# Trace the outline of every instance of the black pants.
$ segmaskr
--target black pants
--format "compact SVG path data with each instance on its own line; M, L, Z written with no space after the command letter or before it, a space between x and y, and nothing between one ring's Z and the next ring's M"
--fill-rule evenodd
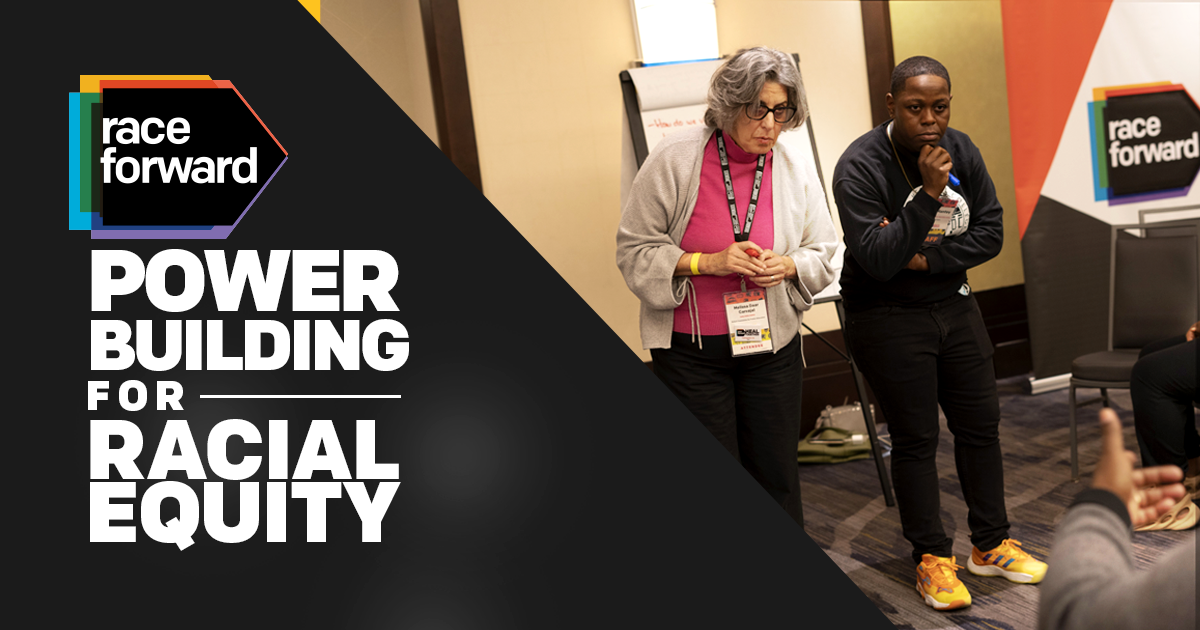
M995 548L1006 538L1009 527L1004 500L1003 468L999 440L999 409L992 356L994 351L973 296L955 296L935 305L922 307L887 306L847 312L846 337L853 356L878 399L893 441L892 464L895 492L905 538L914 546L913 559L919 563L924 553L945 557L953 555L952 540L945 534L940 515L940 490L936 462L939 430L938 407L940 403L954 438L955 463L966 505L972 544L983 551Z
M797 459L800 425L800 409L803 369L800 336L774 354L763 354L732 358L728 336L703 336L703 351L687 334L673 333L671 348L651 350L654 372L666 385L802 528L803 522Z
M1200 457L1200 440L1195 421L1194 403L1200 403L1200 394L1197 384L1198 340L1188 341L1182 335L1152 344L1142 350L1132 372L1131 393L1135 416L1135 427L1143 466L1174 464L1187 471L1187 459Z

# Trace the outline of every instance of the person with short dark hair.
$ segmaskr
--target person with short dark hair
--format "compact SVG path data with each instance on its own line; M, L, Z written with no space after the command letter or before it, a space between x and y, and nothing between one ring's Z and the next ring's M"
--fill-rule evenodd
M898 64L892 73L890 86L891 94L895 95L904 91L908 79L926 75L938 77L945 81L947 92L952 92L951 81L947 70L941 63L934 59L924 56L915 56L907 59Z
M913 545L918 594L935 610L952 610L971 604L971 596L956 574L958 566L940 516L940 492L936 463L940 404L954 438L955 460L974 547L966 565L973 574L1001 576L1018 583L1040 582L1047 566L1030 555L1009 534L999 436L999 406L992 357L994 350L967 281L966 271L998 255L1003 241L1002 209L980 152L967 135L948 127L952 99L949 74L941 63L927 57L912 57L896 66L887 103L891 119L853 142L840 159L834 173L833 187L847 248L840 288L846 310L845 337L853 356L877 398L893 439L892 470L904 537Z
M832 282L836 234L813 160L777 141L780 135L800 126L807 116L806 93L794 60L782 51L759 47L739 51L719 67L711 78L703 127L680 130L664 138L649 155L632 184L617 234L617 263L629 288L641 300L640 329L643 347L651 350L654 372L788 514L803 526L797 459L803 367L799 329L804 312L813 305L813 296ZM754 314L759 324L729 325L743 314Z

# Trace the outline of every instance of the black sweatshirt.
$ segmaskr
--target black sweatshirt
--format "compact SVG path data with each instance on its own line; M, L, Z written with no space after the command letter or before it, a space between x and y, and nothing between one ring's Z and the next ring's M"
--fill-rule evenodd
M895 149L903 163L903 172L888 138L886 122L854 141L841 157L834 172L833 188L847 249L841 280L841 293L848 310L859 310L882 305L930 305L956 294L966 282L966 270L997 256L1003 243L1002 209L996 198L995 189L979 151L966 134L948 128L938 145L949 151L953 164L951 171L961 182L961 186L950 186L964 198L970 211L965 232L944 238L939 245L921 249L941 204L921 190L905 205L911 191L923 185L916 154L897 144ZM929 272L907 270L905 266L919 250L927 257ZM891 224L879 227L885 216Z

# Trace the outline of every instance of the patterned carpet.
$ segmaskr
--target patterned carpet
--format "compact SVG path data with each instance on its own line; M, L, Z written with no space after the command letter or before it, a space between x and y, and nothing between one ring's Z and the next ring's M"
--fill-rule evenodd
M943 628L1019 629L1036 627L1038 586L1014 584L1000 578L977 578L964 569L958 574L973 595L973 605L955 612L939 613L926 606L915 591L915 567L910 558L911 548L901 535L898 510L885 505L872 459L841 464L801 466L806 531L898 628L928 629ZM1099 454L1098 403L1079 411L1079 443L1081 483L1070 482L1067 390L1032 396L1022 392L1022 378L1000 381L1001 437L1004 455L1007 504L1012 536L1022 542L1024 549L1046 560L1055 528L1077 491L1088 486ZM954 466L952 438L942 418L938 463L941 491L942 519L960 565L965 566L971 547L966 521L967 512ZM1148 566L1159 554L1197 533L1193 531L1136 533L1134 543L1139 567ZM1126 446L1136 451L1129 391L1113 391L1113 405L1124 422ZM1081 390L1080 399L1094 396L1096 390Z

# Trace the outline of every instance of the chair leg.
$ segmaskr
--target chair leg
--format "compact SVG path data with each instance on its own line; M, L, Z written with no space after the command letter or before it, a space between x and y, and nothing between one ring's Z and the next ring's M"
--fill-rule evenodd
M1077 446L1076 419L1076 396L1075 385L1069 386L1069 419L1070 453L1072 481L1079 482L1079 472Z
M1102 406L1105 408L1110 408L1110 403L1106 388L1100 388Z

